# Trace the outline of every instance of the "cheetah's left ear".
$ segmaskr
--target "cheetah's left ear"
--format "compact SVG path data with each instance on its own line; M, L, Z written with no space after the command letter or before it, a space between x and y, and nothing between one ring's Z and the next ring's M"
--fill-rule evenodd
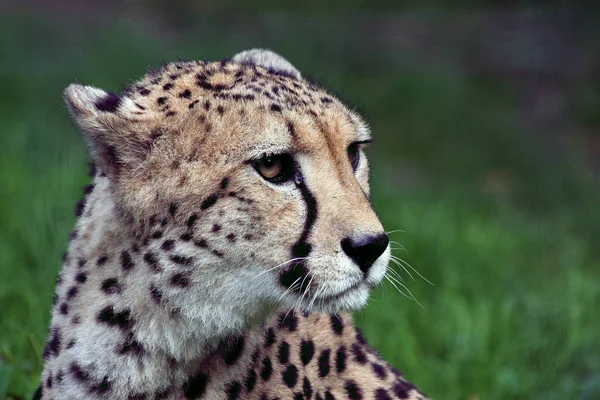
M141 117L135 114L136 110L135 102L124 96L120 97L115 94L95 87L72 84L65 89L63 97L73 119L88 143L92 157L99 167L110 176L115 177L123 167L139 165L144 159L150 148L144 140L144 133L139 131L138 125L132 122L140 121Z
M300 72L287 60L280 55L272 51L264 49L258 48L244 51L237 54L232 58L232 61L238 63L248 63L260 66L273 71L287 75L299 80L302 79Z

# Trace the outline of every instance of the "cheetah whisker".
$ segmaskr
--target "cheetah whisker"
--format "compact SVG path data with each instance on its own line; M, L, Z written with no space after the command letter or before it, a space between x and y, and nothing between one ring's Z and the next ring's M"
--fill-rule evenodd
M391 255L391 259L395 259L404 265L408 267L413 271L422 279L431 285L434 286L434 284L427 279L413 267L407 262L397 256Z
M286 289L278 299L277 303L279 303L286 295L291 293L295 288L296 285L301 278L302 277L299 277Z
M386 277L394 286L399 292L409 299L410 299L416 302L420 307L424 309L423 305L419 302L409 289L401 282L396 279L392 276L388 276L386 273ZM409 296L408 296L397 287L394 283L394 282L399 285L401 286L408 292Z
M391 241L388 243L394 244L400 247L396 248L392 248L392 250L399 250L397 249L407 252L406 248L403 245L396 241Z
M276 266L262 272L256 275L255 277L259 277L267 273L283 266L292 262L302 260L307 260L310 258L308 257L298 257L286 261Z
M401 264L398 260L394 258L390 258L391 263L392 262L397 266L401 268L406 272L413 281L415 281L415 279L408 269L407 271L405 266ZM398 271L396 271L392 269L392 271L396 272ZM399 274L398 272L398 276L400 276Z
M406 231L402 230L391 230L393 231L389 231L385 232L386 234L387 235L395 233L406 233Z

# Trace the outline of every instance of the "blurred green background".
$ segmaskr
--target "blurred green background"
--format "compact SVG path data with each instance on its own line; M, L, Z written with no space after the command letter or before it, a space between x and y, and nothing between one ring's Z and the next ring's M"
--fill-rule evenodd
M88 179L86 147L70 122L61 99L62 88L74 81L117 91L163 60L229 57L240 50L260 46L279 51L309 77L320 82L365 114L377 138L371 149L373 201L384 222L394 243L394 254L413 266L432 286L414 272L394 266L419 304L387 285L374 293L367 308L355 315L370 342L424 392L436 399L600 399L600 325L597 308L600 304L600 32L596 11L562 3L512 2L501 7L485 1L447 9L442 1L428 0L401 9L391 2L347 1L343 3L302 2L287 7L270 0L249 3L200 1L54 2L0 2L0 345L0 398L29 399L39 380L55 278L75 220L73 209Z

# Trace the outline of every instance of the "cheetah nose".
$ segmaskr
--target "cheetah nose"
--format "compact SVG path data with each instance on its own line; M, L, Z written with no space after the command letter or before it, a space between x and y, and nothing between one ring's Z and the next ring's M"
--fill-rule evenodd
M359 267L362 272L366 275L372 265L381 255L387 248L389 240L386 234L380 234L376 235L363 236L356 239L348 238L344 238L341 242L342 249Z

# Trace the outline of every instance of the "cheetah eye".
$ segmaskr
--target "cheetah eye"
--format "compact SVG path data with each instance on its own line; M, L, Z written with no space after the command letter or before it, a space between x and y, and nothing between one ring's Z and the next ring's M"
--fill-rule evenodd
M347 152L348 158L352 167L354 171L357 169L360 159L359 143L353 143L348 147Z
M281 154L277 155L263 155L260 159L253 162L253 165L257 172L267 181L275 183L283 182L288 180L294 175L294 165L292 157L290 154Z
M361 141L355 142L348 146L347 151L347 155L351 165L355 172L360 162L360 150L362 146L367 144L371 142L371 140L365 140Z

